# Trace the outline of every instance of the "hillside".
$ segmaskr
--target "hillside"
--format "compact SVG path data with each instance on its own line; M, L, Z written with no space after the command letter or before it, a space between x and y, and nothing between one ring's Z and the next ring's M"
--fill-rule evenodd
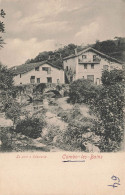
M94 44L85 46L85 47L73 44L72 43L68 45L63 47L64 48L59 48L58 50L52 51L47 51L41 52L33 59L29 59L24 63L34 63L48 60L49 62L58 66L62 66L62 62L63 58L68 56L72 54L74 54L75 50L76 47L78 51L79 51L86 47L90 46L98 50L99 51L104 53L119 60L124 62L125 60L125 38L117 37L113 40L108 40L100 42L101 41L96 41L96 43Z

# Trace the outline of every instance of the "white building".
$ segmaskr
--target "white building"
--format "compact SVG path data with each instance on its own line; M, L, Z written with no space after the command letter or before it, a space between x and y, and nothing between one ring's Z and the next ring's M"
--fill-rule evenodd
M25 64L18 66L15 67L11 69L15 76L14 77L14 81L15 85L25 84L46 83L64 83L64 72L63 68L56 66L48 62L39 62L37 63L33 63Z
M108 71L115 69L122 69L122 63L118 61L118 60L100 52L90 47L88 48L83 50L77 53L75 50L75 54L69 56L63 59L63 64L65 75L65 82L70 82L81 78L88 79L92 81L97 84L100 84L101 82L101 78L103 70L110 70Z

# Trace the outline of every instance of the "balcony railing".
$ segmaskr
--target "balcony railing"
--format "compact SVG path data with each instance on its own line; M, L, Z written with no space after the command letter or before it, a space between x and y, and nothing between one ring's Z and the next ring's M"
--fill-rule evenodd
M78 59L78 62L81 63L89 63L87 64L91 63L89 64L94 63L100 63L101 59L97 58L93 58L95 59Z

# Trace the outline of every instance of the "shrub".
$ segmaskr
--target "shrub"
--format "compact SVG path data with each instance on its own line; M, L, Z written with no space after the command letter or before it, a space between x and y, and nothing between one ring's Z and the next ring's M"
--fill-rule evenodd
M29 119L25 119L19 122L16 127L16 132L18 133L22 133L24 135L28 136L28 137L36 139L37 138L41 136L42 128L43 128L45 124L44 120L39 121L41 120L37 118L27 118Z
M72 122L69 123L68 126L67 130L64 132L63 137L63 141L65 144L66 149L70 150L71 151L76 150L80 151L81 149L82 144L83 140L82 135L88 132L88 130L93 129L93 124L91 120L87 118L83 118L82 121L78 121L76 120Z
M105 86L115 84L119 82L122 82L125 78L125 72L122 70L113 70L109 72L108 70L105 70L103 73L101 78L103 85L107 85Z
M43 92L46 87L46 84L45 83L41 83L36 86L35 87L33 90L34 94L36 92L44 93Z
M91 102L91 100L96 98L98 94L99 88L98 86L94 85L91 81L83 79L79 79L77 80L72 83L71 83L69 91L69 98L72 103L89 103L90 100Z
M121 75L122 71L117 71L113 70L115 71L110 72L106 71L102 74L102 80L104 84L99 93L99 94L96 99L92 102L91 103L91 109L97 114L98 118L98 128L95 128L96 133L100 134L104 139L105 140L102 144L102 151L115 151L117 147L118 150L119 149L121 141L123 140L123 117L124 97L124 85L121 78L117 73L119 72L120 75ZM102 127L103 131L99 131Z
M2 143L1 146L1 151L6 152L12 151L13 150L12 145L12 133L8 127L1 127L0 130L0 139Z

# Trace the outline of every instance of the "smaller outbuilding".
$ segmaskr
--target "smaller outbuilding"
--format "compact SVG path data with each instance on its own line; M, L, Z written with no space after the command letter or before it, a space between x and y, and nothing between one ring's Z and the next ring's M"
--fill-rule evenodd
M64 72L63 68L52 64L49 62L43 61L45 62L41 62L25 64L11 68L11 70L14 75L14 84L16 85L27 84L31 84L48 83L53 83L57 84L62 83L63 85L64 81Z

